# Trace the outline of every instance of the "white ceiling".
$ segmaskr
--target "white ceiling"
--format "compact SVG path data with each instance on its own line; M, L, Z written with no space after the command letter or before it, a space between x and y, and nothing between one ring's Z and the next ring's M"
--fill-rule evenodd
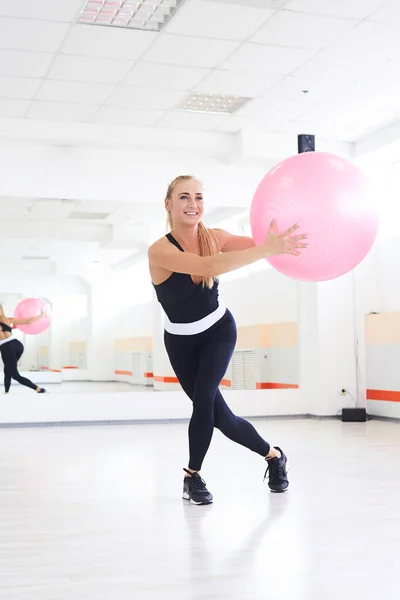
M245 129L261 131L295 133L303 130L345 141L355 141L397 120L400 116L400 1L393 0L187 0L162 33L136 31L75 24L84 0L0 0L0 119L22 119L42 121L86 123L227 132L232 133ZM242 110L231 116L184 113L173 110L193 90L208 93L241 95L253 98Z
M259 140L258 147L283 145L278 140L302 133L314 133L320 138L357 143L359 147L370 145L387 131L400 140L400 127L387 127L400 120L400 0L187 0L162 34L75 24L85 0L0 0L0 133L7 141L29 135L36 141L50 139L49 129L57 131L57 143L68 145L70 128L79 140L78 130L90 129L98 143L119 138L127 130L142 148L157 147L156 136L171 139L170 130L174 130L176 139L194 154L199 141L213 149L213 140L235 136L223 135L243 132L241 147L252 161L254 140ZM69 200L57 198L25 198L0 196L0 220L4 225L0 237L0 263L3 270L7 266L40 273L50 269L78 272L80 264L98 262L110 266L145 258L145 247L157 226L163 234L165 224L155 222L148 204ZM232 116L186 113L174 110L191 91L251 97L251 101ZM230 218L239 221L244 207L216 207L208 216L209 225L222 225ZM186 130L205 132L186 141ZM86 213L86 219L76 218L76 213Z

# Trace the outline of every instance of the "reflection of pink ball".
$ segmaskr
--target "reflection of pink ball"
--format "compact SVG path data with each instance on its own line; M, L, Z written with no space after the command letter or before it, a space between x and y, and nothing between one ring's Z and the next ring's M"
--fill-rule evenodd
M40 314L42 310L47 310L47 316L42 318L34 323L17 325L18 329L27 334L33 335L42 333L44 331L49 327L51 320L48 306L43 300L36 298L27 298L19 303L16 308L13 316L18 319L28 319L36 316Z
M336 278L352 270L363 260L373 246L378 230L378 217L370 202L370 189L364 174L348 161L338 156L321 152L300 153L280 163L267 174L258 186L252 203L250 218L253 237L257 245L264 242L272 219L276 220L277 233L282 233L297 222L301 226L297 233L308 233L309 248L302 251L302 256L285 255L275 256L268 259L269 263L280 272L295 279L306 281L322 281Z

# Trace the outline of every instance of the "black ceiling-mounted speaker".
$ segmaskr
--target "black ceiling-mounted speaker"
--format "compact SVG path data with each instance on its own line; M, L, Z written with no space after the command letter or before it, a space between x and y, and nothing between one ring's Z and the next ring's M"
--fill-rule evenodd
M299 135L298 136L298 153L310 152L314 152L315 150L315 136L313 135L305 134L301 134Z

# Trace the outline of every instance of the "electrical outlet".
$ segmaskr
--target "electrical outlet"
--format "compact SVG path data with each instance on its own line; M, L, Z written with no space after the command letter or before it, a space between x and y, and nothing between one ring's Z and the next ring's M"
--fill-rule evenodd
M347 395L347 390L343 388L340 390L340 395L344 396Z

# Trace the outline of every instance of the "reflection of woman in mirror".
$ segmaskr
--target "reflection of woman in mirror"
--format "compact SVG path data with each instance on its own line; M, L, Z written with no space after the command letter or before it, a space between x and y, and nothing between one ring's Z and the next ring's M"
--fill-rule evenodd
M37 386L30 380L20 375L18 368L18 362L23 354L24 348L23 344L13 336L12 330L14 326L22 324L29 324L39 320L47 315L44 310L38 316L27 319L8 318L4 313L3 308L0 304L0 351L4 366L4 379L5 393L8 394L10 389L12 379L23 385L32 389L39 393L45 393L46 390Z
M171 364L182 387L193 403L193 411L189 427L189 463L184 482L183 497L196 504L209 504L213 499L199 473L215 427L230 439L261 455L268 461L269 487L273 492L284 492L288 486L285 455L278 447L274 448L261 437L250 423L234 415L223 399L219 387L230 361L236 342L236 326L233 317L218 297L218 275L237 269L269 256L283 254L298 255L305 246L305 235L293 235L298 225L278 236L273 222L263 245L255 246L252 238L233 235L223 230L206 228L201 221L203 213L203 191L201 183L191 176L180 176L169 185L165 202L171 232L152 245L149 250L149 263L152 280L159 301L165 311L165 345Z

